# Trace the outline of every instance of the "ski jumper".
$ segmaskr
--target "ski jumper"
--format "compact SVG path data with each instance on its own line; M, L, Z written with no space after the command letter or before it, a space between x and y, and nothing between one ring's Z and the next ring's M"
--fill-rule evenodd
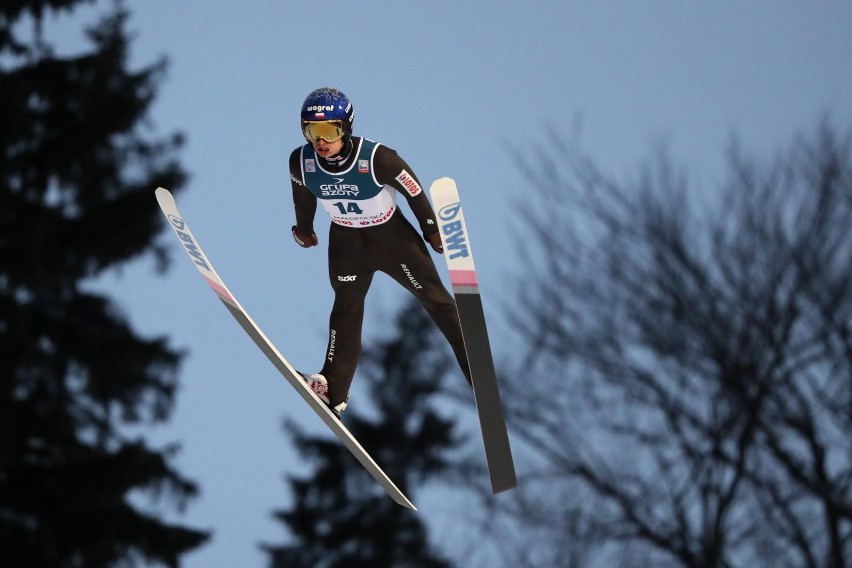
M437 231L438 227L432 207L410 167L394 150L369 139L353 137L347 141L343 153L350 152L342 162L334 163L317 156L310 143L295 149L290 156L289 164L297 227L305 234L313 234L313 222L318 201L331 218L328 249L329 279L335 295L330 320L326 358L321 372L328 381L331 407L346 400L361 353L361 338L365 298L376 270L388 274L417 298L448 341L466 378L470 382L467 358L454 300L441 281L434 263L421 236L397 207L397 195L404 195L424 235Z

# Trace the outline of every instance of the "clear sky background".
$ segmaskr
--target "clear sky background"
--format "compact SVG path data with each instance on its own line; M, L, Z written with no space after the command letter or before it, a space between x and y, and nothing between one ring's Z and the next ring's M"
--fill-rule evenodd
M363 1L359 2L130 0L134 66L148 64L164 54L172 61L151 117L156 134L182 130L189 138L180 160L192 175L188 189L178 195L178 206L225 283L294 366L313 373L321 367L331 295L326 274L327 217L319 209L316 224L321 246L305 251L294 244L289 233L294 220L287 167L288 152L304 142L298 129L299 107L307 93L320 86L340 87L355 104L355 132L397 148L426 186L443 175L455 178L460 189L496 352L509 353L509 345L501 342L501 311L519 292L514 241L527 238L514 219L516 202L534 196L512 159L535 144L548 149L550 129L565 133L611 173L629 177L658 141L666 140L673 156L688 168L694 185L709 193L724 175L724 153L731 134L737 134L746 150L768 157L826 114L844 129L852 124L852 2L845 0L749 0L702 2L689 0ZM166 228L161 239L173 249L173 267L164 279L156 276L151 259L142 260L96 283L115 297L141 334L170 336L173 345L187 350L176 413L169 426L143 431L156 444L179 440L183 447L176 461L181 471L201 484L203 493L180 520L215 531L212 544L184 558L186 568L266 566L258 542L281 543L285 532L270 514L289 503L284 474L306 472L280 428L285 415L320 433L324 428L217 301ZM406 296L389 278L377 277L367 303L365 340L376 336ZM103 2L52 23L46 30L70 49L81 44L80 24L109 4ZM427 492L411 496L430 526L453 526L456 505ZM465 546L446 529L437 532L452 552Z

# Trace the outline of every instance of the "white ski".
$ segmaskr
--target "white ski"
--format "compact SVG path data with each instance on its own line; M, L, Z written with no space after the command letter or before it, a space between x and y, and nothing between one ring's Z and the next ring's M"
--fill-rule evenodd
M202 250L179 211L173 196L167 189L160 187L155 192L156 198L169 223L192 261L207 283L246 332L277 369L345 446L385 490L395 502L413 510L417 509L388 477L367 452L333 413L317 396L300 377L300 373L285 359L239 303L216 272L211 263Z
M517 487L517 481L492 356L471 247L456 185L453 179L445 177L437 180L430 187L431 198L436 211L447 264L465 344L490 478L494 494Z

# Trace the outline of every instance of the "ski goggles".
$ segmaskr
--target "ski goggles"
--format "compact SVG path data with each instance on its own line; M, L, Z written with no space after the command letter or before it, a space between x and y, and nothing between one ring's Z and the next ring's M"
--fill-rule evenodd
M342 121L336 120L334 121L302 121L302 129L304 137L311 142L315 142L322 139L329 143L337 140L345 134Z

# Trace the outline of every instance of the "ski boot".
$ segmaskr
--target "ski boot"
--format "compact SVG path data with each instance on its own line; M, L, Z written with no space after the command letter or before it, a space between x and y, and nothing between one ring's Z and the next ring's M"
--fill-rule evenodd
M328 381L321 373L308 374L310 375L302 374L302 375L309 387L329 408L335 415L339 417L341 412L347 407L348 397L344 401L334 406L331 406L328 396Z

